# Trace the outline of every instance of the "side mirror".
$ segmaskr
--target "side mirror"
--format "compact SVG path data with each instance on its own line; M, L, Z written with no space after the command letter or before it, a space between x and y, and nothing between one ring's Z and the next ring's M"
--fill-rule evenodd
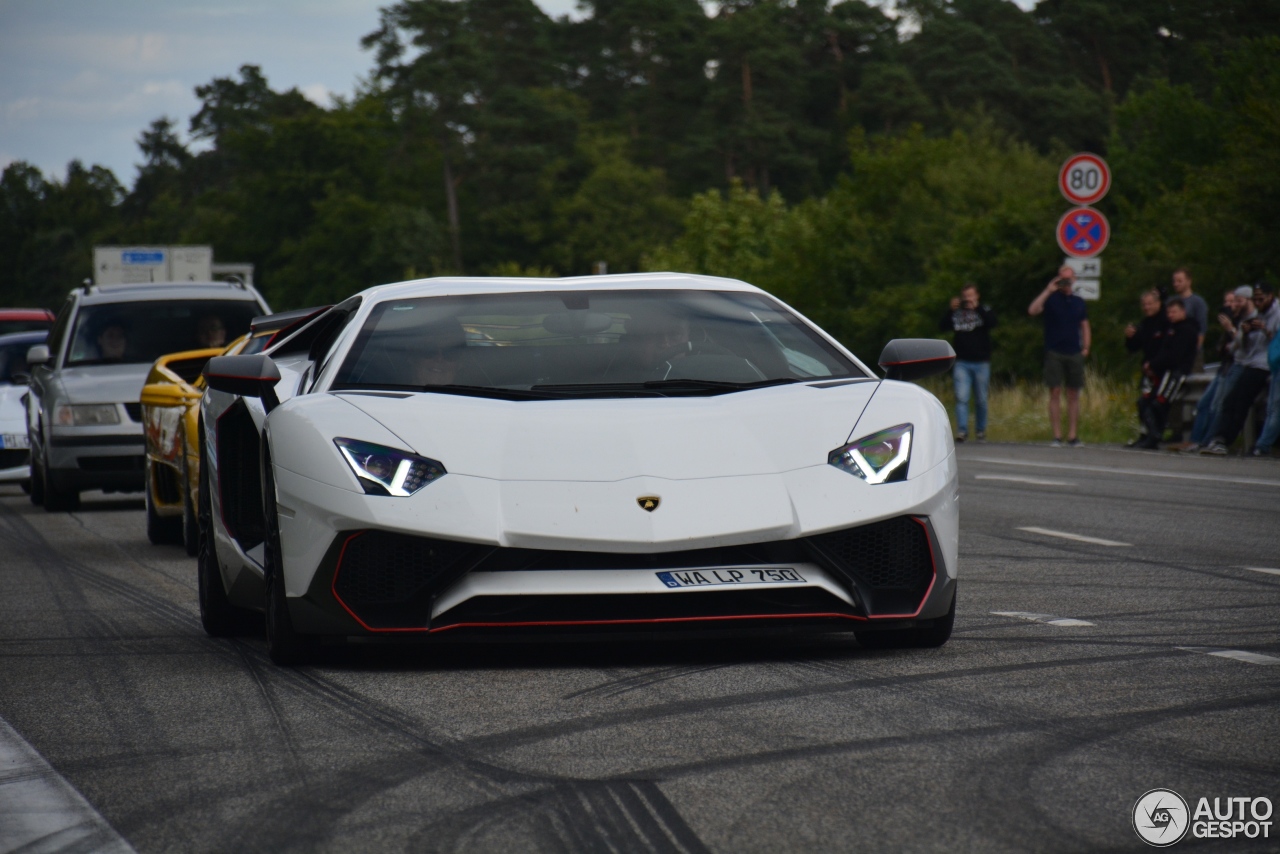
M879 358L879 365L885 372L886 379L897 380L914 380L942 373L951 368L957 357L950 343L935 339L893 339L886 345Z
M144 386L141 393L140 402L145 406L172 407L183 406L189 402L200 398L200 394L193 394L172 383L152 383Z
M213 357L205 365L203 373L208 388L234 395L260 398L268 412L280 404L274 386L282 379L278 369L270 357L261 354Z
M50 361L50 352L47 344L37 344L28 349L26 356L26 361L29 366L33 367L46 364Z

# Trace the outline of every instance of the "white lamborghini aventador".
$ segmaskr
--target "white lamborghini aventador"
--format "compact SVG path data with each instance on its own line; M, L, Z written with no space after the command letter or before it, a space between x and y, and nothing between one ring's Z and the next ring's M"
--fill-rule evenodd
M278 664L302 661L318 642L359 636L428 639L498 634L792 628L852 629L867 646L937 646L950 636L955 609L958 522L957 469L947 415L935 397L903 380L947 369L955 356L945 341L891 341L879 362L891 379L882 380L827 334L767 293L739 281L676 273L560 279L441 278L373 287L316 317L262 354L214 358L204 371L209 386L202 401L199 587L203 625L212 636L240 632L247 609L265 610L269 652Z

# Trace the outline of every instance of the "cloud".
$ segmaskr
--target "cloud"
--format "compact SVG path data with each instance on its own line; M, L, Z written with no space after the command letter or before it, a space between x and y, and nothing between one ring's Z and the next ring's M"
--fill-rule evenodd
M332 95L328 88L323 84L319 83L315 83L300 88L301 93L309 100L320 107L327 108L332 104Z

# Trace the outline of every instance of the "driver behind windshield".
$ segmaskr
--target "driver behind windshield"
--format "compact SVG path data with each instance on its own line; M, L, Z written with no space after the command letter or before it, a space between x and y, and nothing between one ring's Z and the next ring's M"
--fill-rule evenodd
M422 331L421 345L416 351L417 360L413 367L413 383L422 386L442 386L455 384L457 378L459 362L466 344L465 334L456 321L444 321L425 327Z
M100 330L96 338L99 356L102 361L116 362L124 360L128 344L127 333L123 325L117 322L110 322Z

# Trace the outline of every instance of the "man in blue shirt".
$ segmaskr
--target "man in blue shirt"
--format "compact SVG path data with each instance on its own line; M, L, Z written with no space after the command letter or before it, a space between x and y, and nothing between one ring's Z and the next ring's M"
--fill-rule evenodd
M1062 447L1060 390L1065 384L1068 413L1067 447L1079 447L1082 443L1078 437L1079 395L1085 379L1084 364L1090 350L1091 334L1085 301L1073 293L1075 273L1071 267L1063 265L1058 274L1030 304L1028 314L1034 317L1043 314L1045 343L1044 378L1050 392L1049 411L1054 447Z

